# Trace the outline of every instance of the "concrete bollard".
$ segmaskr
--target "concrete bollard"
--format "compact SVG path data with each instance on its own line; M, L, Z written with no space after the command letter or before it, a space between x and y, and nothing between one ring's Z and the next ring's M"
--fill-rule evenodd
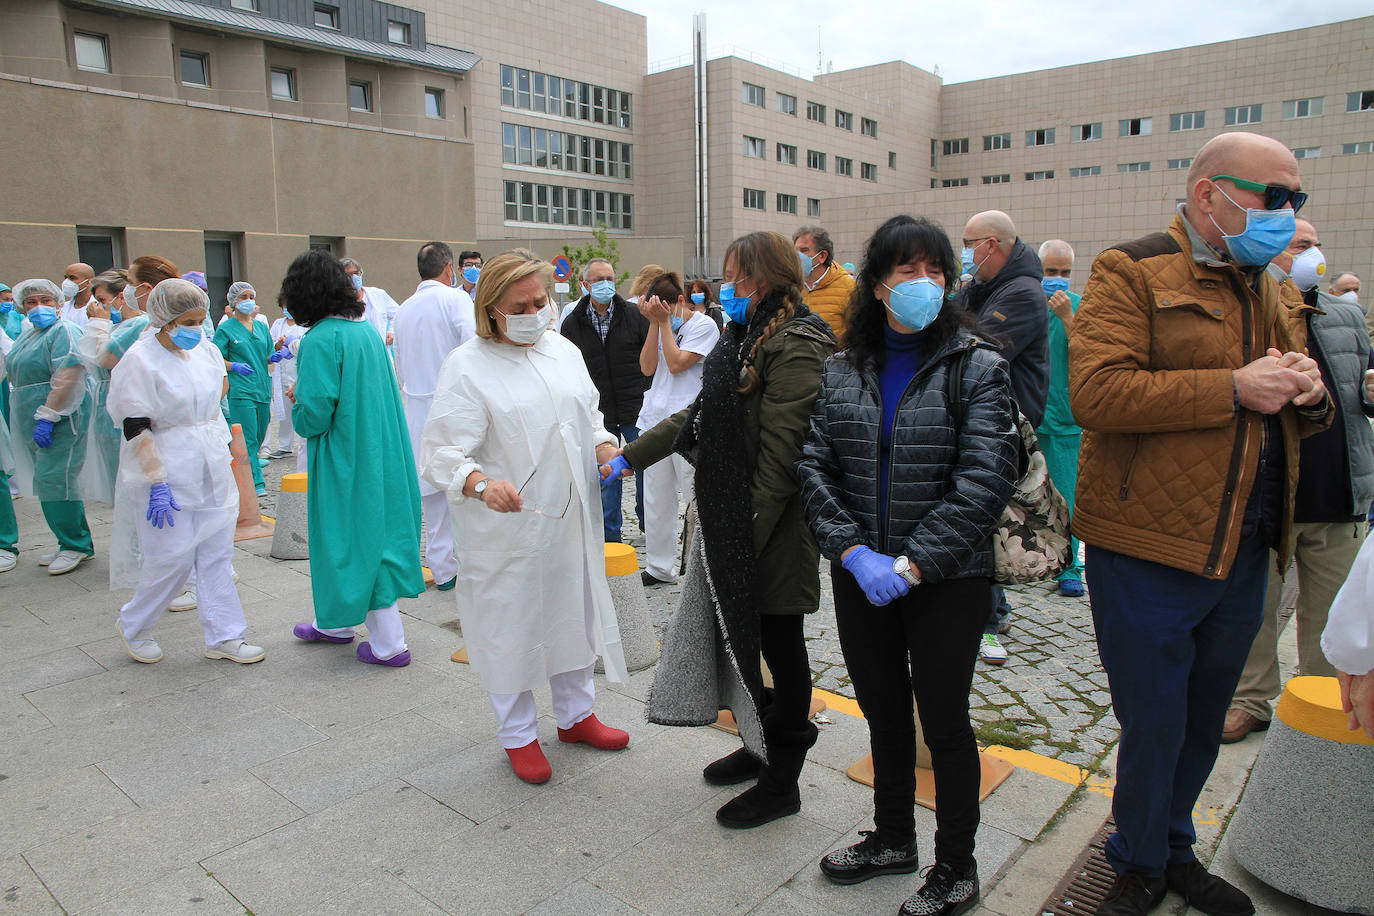
M281 488L277 501L275 525L270 553L273 558L291 560L307 559L309 555L307 497L307 473L289 473L282 476Z
M633 547L619 543L605 543L605 565L607 579L617 616L624 657L629 671L641 670L655 663L659 656L659 645L648 609L637 558ZM597 670L603 670L599 661Z
M1369 841L1374 832L1374 740L1347 728L1347 715L1341 711L1339 684L1335 678L1305 676L1292 678L1284 688L1274 717L1227 835L1231 851L1238 863L1266 884L1302 900L1340 912L1374 914L1374 882L1370 878Z

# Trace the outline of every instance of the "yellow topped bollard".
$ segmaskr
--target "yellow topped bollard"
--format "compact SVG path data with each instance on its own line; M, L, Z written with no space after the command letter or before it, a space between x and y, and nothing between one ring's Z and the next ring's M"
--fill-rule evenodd
M626 544L609 542L604 544L606 575L616 613L627 670L636 671L646 668L656 662L659 656L659 648L657 638L648 609L637 557L634 548Z
M298 472L283 475L277 502L275 529L270 554L273 558L292 560L309 559L307 493L307 474Z

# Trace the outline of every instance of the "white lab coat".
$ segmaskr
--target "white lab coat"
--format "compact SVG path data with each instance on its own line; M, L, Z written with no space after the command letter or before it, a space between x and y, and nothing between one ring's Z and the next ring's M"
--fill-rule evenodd
M1329 662L1339 671L1354 675L1364 675L1374 671L1374 537L1367 537L1359 551L1346 580L1331 605L1326 626L1321 637L1322 650Z
M136 587L142 578L152 581L182 567L191 568L201 543L214 540L232 544L239 506L238 492L233 476L229 448L230 432L219 404L226 374L222 355L207 338L190 351L168 351L149 329L132 345L112 372L106 410L119 429L127 418L150 417L151 431L172 495L181 508L173 514L174 525L157 529L146 521L150 481L130 442L122 442L115 496L115 524L110 548L111 588Z
M396 302L384 289L377 287L369 287L363 286L363 295L365 308L363 317L374 327L385 342L387 333L393 332L393 324L395 316L400 306Z
M470 661L489 693L513 694L543 686L552 675L586 668L601 654L609 680L622 681L627 677L617 621L605 574L596 444L614 442L598 409L599 396L577 348L557 334L545 333L533 347L522 347L476 337L445 359L419 451L422 476L448 496L459 568L455 594ZM468 475L475 469L520 488L525 505L555 515L567 507L560 519L532 512L498 513L461 492Z
M441 368L449 354L475 336L475 316L473 303L466 293L434 280L420 282L416 291L399 309L393 323L394 342L393 351L397 374L404 397L406 415L413 453L418 460L421 433L429 414ZM421 477L420 486L422 497L438 492Z
M82 328L86 326L88 320L88 316L86 306L77 307L74 300L65 300L60 311L59 317L63 319L71 322Z
M285 349L293 354L293 358L281 360L271 367L273 379L271 407L271 415L279 420L290 418L290 407L284 398L284 391L292 387L295 383L297 376L297 367L294 357L295 349L292 345L304 336L306 329L297 324L289 324L284 316L271 323L270 334L274 348L278 338L285 338ZM284 447L290 443L278 443Z

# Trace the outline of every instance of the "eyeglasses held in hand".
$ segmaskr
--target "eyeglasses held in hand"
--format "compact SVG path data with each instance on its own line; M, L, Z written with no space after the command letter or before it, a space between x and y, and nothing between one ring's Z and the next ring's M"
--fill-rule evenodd
M523 497L521 511L539 514L551 519L560 519L564 517L570 505L571 499L572 486L569 482L566 502L560 511L554 512L523 503ZM523 491L538 471L537 466L517 491L517 496L522 496Z

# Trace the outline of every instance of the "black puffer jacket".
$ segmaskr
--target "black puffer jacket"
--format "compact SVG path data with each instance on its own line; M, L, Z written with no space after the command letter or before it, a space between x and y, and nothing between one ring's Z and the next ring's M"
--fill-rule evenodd
M835 562L851 546L862 544L887 555L907 555L926 581L992 575L993 567L990 535L1012 494L1017 478L1018 446L1013 424L1007 363L990 344L962 331L921 366L901 399L894 422L888 518L880 518L878 455L882 415L877 367L854 367L842 351L825 362L821 391L812 414L809 434L797 464L805 513L823 554ZM970 350L961 390L964 401L962 428L955 432L946 401L946 374L963 350Z
M653 377L643 375L640 369L639 355L650 329L649 322L634 303L629 302L616 293L613 298L612 320L604 343L586 312L591 295L584 295L561 325L559 332L581 350L589 374L600 393L600 409L607 427L612 429L637 423L644 395L651 384Z

